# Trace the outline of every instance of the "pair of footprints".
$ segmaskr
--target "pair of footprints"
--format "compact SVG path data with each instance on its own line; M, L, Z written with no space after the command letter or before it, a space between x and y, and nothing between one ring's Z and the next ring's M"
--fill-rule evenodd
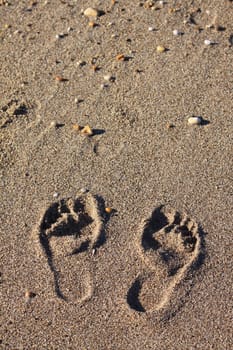
M37 238L43 251L52 274L56 295L64 300L81 303L90 299L94 291L92 275L93 261L93 254L105 241L104 226L108 218L104 212L104 207L100 200L89 193L74 198L64 199L52 204L43 214L36 231ZM186 216L164 206L160 206L154 210L148 219L144 221L136 240L137 249L145 268L134 280L126 295L126 301L131 310L148 313L159 312L168 308L174 298L177 299L179 295L178 290L183 289L181 285L193 271L199 259L201 252L201 239L198 225ZM178 300L174 300L177 305Z

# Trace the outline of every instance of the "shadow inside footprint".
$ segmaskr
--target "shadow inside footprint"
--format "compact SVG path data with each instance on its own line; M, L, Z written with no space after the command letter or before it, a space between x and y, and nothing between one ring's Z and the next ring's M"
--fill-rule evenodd
M134 281L127 294L127 301L131 308L139 312L143 312L147 311L145 309L140 302L139 298L138 297L140 293L142 285L140 278L136 278L136 280Z
M75 292L76 298L82 301L90 297L91 291L91 287L82 281L80 283L80 271L78 271L78 265L83 273L90 261L89 249L98 249L105 241L104 226L104 221L100 214L102 207L97 198L88 193L79 197L74 200L72 198L64 199L52 204L46 211L40 222L39 229L39 241L47 259L47 261L54 278L54 286L56 294L59 298L66 300L70 299L65 296L68 292L75 290L76 284L80 284L80 289L79 294ZM83 255L77 260L78 254ZM66 293L62 292L66 289ZM83 253L86 253L84 257Z
M179 301L177 296L180 285L185 283L189 274L198 268L203 261L204 254L202 233L200 228L197 223L189 218L184 214L180 214L174 210L168 209L163 206L159 206L152 213L149 219L144 222L143 228L139 235L138 242L139 253L147 268L146 272L139 274L129 289L127 296L127 301L130 308L138 312L159 312L169 307L173 304L178 305ZM184 295L188 293L183 287Z
M157 250L160 246L158 241L153 236L154 232L158 231L162 228L168 224L168 222L167 218L161 210L164 206L159 206L161 207L156 208L153 212L150 219L146 221L143 232L142 239L142 245L145 250L152 249Z

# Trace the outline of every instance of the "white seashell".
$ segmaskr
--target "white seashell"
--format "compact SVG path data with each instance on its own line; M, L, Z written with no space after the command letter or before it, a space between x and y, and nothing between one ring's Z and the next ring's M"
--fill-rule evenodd
M202 122L202 118L200 117L189 117L188 120L188 124L191 125L200 125Z

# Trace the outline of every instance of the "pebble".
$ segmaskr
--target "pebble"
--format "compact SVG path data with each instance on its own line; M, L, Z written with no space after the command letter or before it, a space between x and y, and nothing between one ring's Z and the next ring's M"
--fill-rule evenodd
M88 8L84 11L84 15L87 17L95 17L99 16L99 11L97 9L89 7L90 8Z
M80 133L86 136L91 136L93 135L93 131L89 125L88 124L82 128L80 132L82 132Z
M56 192L53 194L53 198L58 198L59 194L60 193Z
M88 192L89 190L86 188L81 188L80 191L80 193L84 194Z
M108 87L108 85L103 83L100 85L101 90L102 89L104 89Z
M77 66L82 67L87 64L86 63L86 62L82 60L78 60L80 61L77 61L76 65L77 63Z
M181 32L179 30L175 29L174 31L173 29L173 35L176 36L181 35Z
M60 33L56 35L56 39L60 39L64 38L65 34L64 33Z
M94 21L90 21L88 24L88 26L93 28L97 26L97 25Z
M52 121L50 124L51 127L56 127L57 126L57 122L56 121Z
M200 117L189 117L188 120L188 124L191 125L200 125L202 122L202 118Z
M204 44L208 46L209 45L213 44L213 42L207 39L205 41L204 39Z
M65 78L61 76L55 76L55 80L59 82L64 82L65 80Z
M29 303L31 300L33 298L37 295L31 291L27 289L25 292L25 299L26 303Z
M155 31L155 28L153 27L148 27L148 31L153 32L151 31Z
M116 56L116 60L119 61L124 61L125 60L125 56L123 54L119 54Z
M78 124L77 123L72 125L73 130L77 131L81 131L82 129L82 127Z
M103 76L105 77L103 77L105 81L110 81L114 78L109 74L105 75Z
M161 45L157 46L157 52L162 53L166 51L166 48L163 46L159 46Z
M113 209L111 207L107 207L106 206L105 211L107 214L111 214Z

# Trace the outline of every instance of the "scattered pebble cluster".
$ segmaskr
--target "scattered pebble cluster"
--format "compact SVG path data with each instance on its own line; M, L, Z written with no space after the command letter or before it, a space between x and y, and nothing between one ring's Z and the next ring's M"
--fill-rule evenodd
M169 7L168 3L164 1L159 1L147 0L139 4L139 5L144 7L144 9L153 11L157 11L162 9L168 4L168 13L172 15L177 13L182 10L182 6L173 7ZM88 19L88 26L93 28L98 25L97 18L105 14L105 12L97 8L93 7L88 7L82 11L81 9L81 14ZM187 15L183 22L184 25L192 25L199 28L196 22L195 16L200 12L200 8L193 8ZM81 134L87 136L93 136L93 131L89 125L82 127L77 124L73 124L73 130L77 131ZM106 89L109 85L107 84L115 81L115 77L110 73L103 75L104 82L100 86L101 89ZM206 25L205 29L213 29L216 31L220 31L224 28L218 24L216 16L215 16L210 23ZM188 117L188 125L202 125L202 117ZM160 44L155 47L158 54L162 54L170 50L170 48ZM56 39L59 40L65 38L74 28L69 27L65 33L60 33L56 34ZM118 53L115 57L116 61L123 62L127 60L127 56L123 53ZM177 28L172 31L172 34L177 37L185 35L185 31ZM218 43L208 38L204 40L204 46L212 46ZM94 62L93 62L90 67L94 73L99 70L99 66ZM58 75L59 76L55 76L55 80L59 82L64 82L68 80L63 77ZM76 63L78 67L82 67L87 64L84 60L80 60ZM154 32L158 30L155 26L152 25L148 27L148 32ZM117 1L111 0L111 6L115 5ZM173 123L169 123L168 129L174 127ZM107 25L111 26L114 24L110 21ZM206 14L210 17L210 13L207 9ZM78 100L74 102L78 103Z

